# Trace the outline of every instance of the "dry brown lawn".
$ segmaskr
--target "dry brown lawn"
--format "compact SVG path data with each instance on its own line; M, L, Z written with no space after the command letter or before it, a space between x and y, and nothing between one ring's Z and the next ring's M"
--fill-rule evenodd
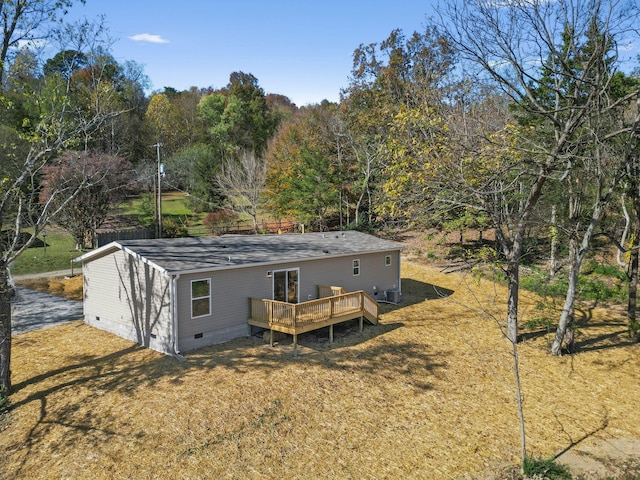
M363 334L353 327L328 344L324 330L300 339L300 355L294 358L289 340L272 347L255 338L245 338L189 353L185 362L136 346L127 341L77 322L14 337L12 409L0 426L0 479L183 479L216 478L243 479L399 479L506 478L505 468L518 464L519 435L510 350L496 322L480 305L500 316L505 291L458 274L445 275L435 268L406 262L403 267L404 302L398 306L384 305L379 326L366 326ZM551 457L571 447L595 445L603 441L635 441L640 438L640 347L627 339L623 312L612 308L583 309L577 355L554 358L547 353L551 335L535 331L519 346L529 452L536 456ZM533 299L523 298L523 320L537 314Z
M50 278L34 276L26 279L21 279L19 282L20 286L65 297L71 299L81 301L83 300L83 284L82 275L71 277L56 277Z

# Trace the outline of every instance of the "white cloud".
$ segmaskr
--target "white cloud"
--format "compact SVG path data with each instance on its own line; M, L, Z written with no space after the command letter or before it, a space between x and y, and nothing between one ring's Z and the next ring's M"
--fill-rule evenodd
M163 38L159 35L145 33L139 34L127 37L131 40L145 42L162 44L160 43L169 43L169 41Z

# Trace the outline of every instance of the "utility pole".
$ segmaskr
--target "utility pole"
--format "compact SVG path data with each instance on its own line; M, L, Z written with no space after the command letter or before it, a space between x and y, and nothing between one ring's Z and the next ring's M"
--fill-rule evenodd
M157 229L157 238L162 238L162 201L161 178L164 171L164 167L161 163L160 158L160 149L161 145L159 142L152 146L156 147L157 153L157 204L156 208L157 212L157 217L156 221Z

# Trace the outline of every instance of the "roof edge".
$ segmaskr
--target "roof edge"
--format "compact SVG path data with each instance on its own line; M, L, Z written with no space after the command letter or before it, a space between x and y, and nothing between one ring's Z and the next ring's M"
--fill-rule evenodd
M161 273L168 275L172 274L169 271L127 247L116 241L109 242L110 243L77 257L72 260L74 262L80 262L84 263L95 259L116 251L120 250L157 270Z
M113 241L96 249L91 250L73 259L72 261L78 263L93 259L95 257L103 256L102 255L119 249L123 249L122 245L115 241Z
M322 257L316 257L304 259L289 260L283 261L273 261L254 263L248 263L244 264L240 263L231 263L223 266L207 267L185 270L169 270L163 269L162 272L170 276L199 274L213 271L230 270L244 268L267 267L277 265L281 265L285 263L296 263L301 262L316 261L328 258L337 258L357 256L363 254L377 254L396 251L400 252L405 248L403 247L396 248L384 249L358 253L329 254Z

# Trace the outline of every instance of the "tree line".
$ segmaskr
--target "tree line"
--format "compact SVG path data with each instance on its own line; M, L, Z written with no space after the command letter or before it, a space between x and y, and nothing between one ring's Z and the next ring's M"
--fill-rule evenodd
M176 90L170 87L146 96L147 78L135 62L117 63L109 53L109 34L102 23L64 24L53 22L72 1L25 0L1 3L5 32L0 68L1 94L0 140L2 171L0 182L0 225L3 231L0 271L0 382L0 388L9 391L10 319L8 265L30 245L17 242L19 233L29 226L33 240L50 220L71 230L79 246L87 246L106 214L102 207L120 201L125 193L150 191L156 174L155 146L160 145L165 167L164 184L187 193L194 210L213 213L226 209L247 213L257 227L261 211L310 225L315 229L352 228L374 231L392 222L410 228L492 228L496 235L495 261L502 267L508 287L506 336L517 349L520 271L538 237L549 239L549 277L563 264L568 272L568 289L551 351L555 355L574 351L575 304L581 267L596 238L608 239L620 252L619 259L629 275L629 333L637 339L636 292L640 244L639 121L640 78L635 60L623 57L626 46L639 41L633 22L639 13L635 0L581 0L486 2L444 1L435 19L425 19L424 29L408 35L396 29L378 43L360 44L353 53L353 68L338 101L297 107L284 94L266 94L252 74L232 71L227 86ZM20 41L41 36L58 45L58 52L49 58ZM12 18L25 28L11 30Z

